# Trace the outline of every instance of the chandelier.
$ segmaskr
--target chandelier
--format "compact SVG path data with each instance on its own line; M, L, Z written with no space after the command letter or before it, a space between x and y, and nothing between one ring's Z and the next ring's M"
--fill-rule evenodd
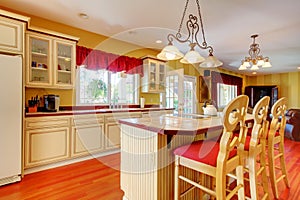
M200 63L200 67L212 68L221 66L223 63L219 61L216 57L213 56L213 47L207 44L204 33L204 29L201 15L200 8L199 0L196 0L198 11L200 25L199 25L197 16L193 15L194 14L189 14L188 19L186 23L186 27L188 32L188 36L183 38L181 31L183 23L186 13L189 1L187 0L185 6L182 18L180 23L179 28L176 34L168 34L167 38L168 40L168 45L162 49L162 51L156 56L160 59L165 60L174 60L181 59L180 62L186 64L193 64ZM187 43L190 49L184 56L177 47L173 45L173 39L180 43ZM206 59L199 54L195 49L197 46L201 49L208 49L208 56ZM202 41L201 45L198 40L198 34L201 27Z
M250 46L250 48L248 52L250 56L244 58L246 59L242 60L242 64L240 65L239 70L245 70L249 68L251 69L249 70L258 70L259 68L260 67L265 68L272 67L271 63L270 65L269 57L264 57L261 55L260 54L260 50L259 45L255 43L255 38L259 36L256 34L254 35L252 35L251 38L253 38L253 42Z

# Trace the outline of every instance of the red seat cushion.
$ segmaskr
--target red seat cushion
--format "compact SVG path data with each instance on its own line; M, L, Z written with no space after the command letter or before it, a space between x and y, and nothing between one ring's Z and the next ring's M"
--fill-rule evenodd
M250 128L248 128L247 135L251 136L252 131L252 127ZM239 134L240 130L237 130L233 132L235 134L233 135Z
M246 138L244 146L244 150L249 151L250 145L251 135L247 135ZM234 133L235 138L236 137L239 137L239 133Z
M205 140L203 141L198 141L194 142L191 144L182 146L174 150L174 154L177 155L184 157L203 163L213 166L216 166L218 154L219 152L219 144L217 141L211 140ZM229 158L231 158L237 154L237 153L236 149L233 149L229 154Z
M276 131L275 133L275 137L280 136L280 135L279 131ZM268 140L268 138L269 134L267 134L266 140ZM269 130L268 131L269 133Z

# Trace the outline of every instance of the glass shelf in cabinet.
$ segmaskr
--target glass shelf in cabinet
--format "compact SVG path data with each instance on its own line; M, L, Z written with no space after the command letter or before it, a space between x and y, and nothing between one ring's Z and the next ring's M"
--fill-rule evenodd
M48 70L47 68L33 67L30 68L33 70L39 70L43 71Z
M46 53L36 52L32 51L31 54L35 56L41 56L44 57L49 55Z
M65 61L70 62L71 61L71 57L63 56L58 56L58 59L61 59Z
M63 73L71 73L71 71L65 70L58 70L58 72Z

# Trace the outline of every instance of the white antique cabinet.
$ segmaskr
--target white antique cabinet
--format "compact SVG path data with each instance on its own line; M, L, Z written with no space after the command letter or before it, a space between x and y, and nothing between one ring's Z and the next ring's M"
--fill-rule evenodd
M26 34L26 59L26 87L44 87L49 88L70 89L74 87L75 81L76 53L76 41L53 36L48 34L38 33L34 31L27 31Z
M166 63L163 61L148 57L147 57L143 59L143 63L144 75L141 79L141 82L142 92L149 93L160 93L165 91L165 87L166 69Z
M24 32L26 28L26 23L29 19L29 18L5 11L0 9L0 30L1 35L0 40L0 52L10 53L15 54L23 54L24 42Z
M70 157L69 149L70 121L70 117L63 117L58 116L54 117L46 117L30 118L26 119L25 126L25 164L24 168L27 168L56 162L61 161L66 159Z
M96 153L100 152L104 150L104 115L88 114L86 115L78 115L73 116L72 120L71 147L71 157L82 156Z

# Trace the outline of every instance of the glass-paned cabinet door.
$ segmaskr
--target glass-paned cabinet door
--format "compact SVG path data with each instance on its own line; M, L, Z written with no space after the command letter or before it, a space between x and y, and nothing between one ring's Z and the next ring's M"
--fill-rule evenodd
M150 77L149 90L154 90L156 89L157 77L156 78L157 70L156 64L155 62L151 62L150 60L149 77Z
M34 84L45 85L50 85L51 83L51 63L50 54L51 44L51 40L50 40L29 35L28 37L29 45L29 50L28 54L29 59L27 64L29 69L29 82Z
M72 86L74 81L73 79L75 63L74 59L75 53L75 45L72 43L65 42L61 41L55 41L55 52L54 50L55 57L55 61L54 65L55 71L55 77L54 75L55 84L64 86L68 85Z
M164 90L165 88L165 64L163 63L159 63L159 75L158 73L159 77L159 90Z

